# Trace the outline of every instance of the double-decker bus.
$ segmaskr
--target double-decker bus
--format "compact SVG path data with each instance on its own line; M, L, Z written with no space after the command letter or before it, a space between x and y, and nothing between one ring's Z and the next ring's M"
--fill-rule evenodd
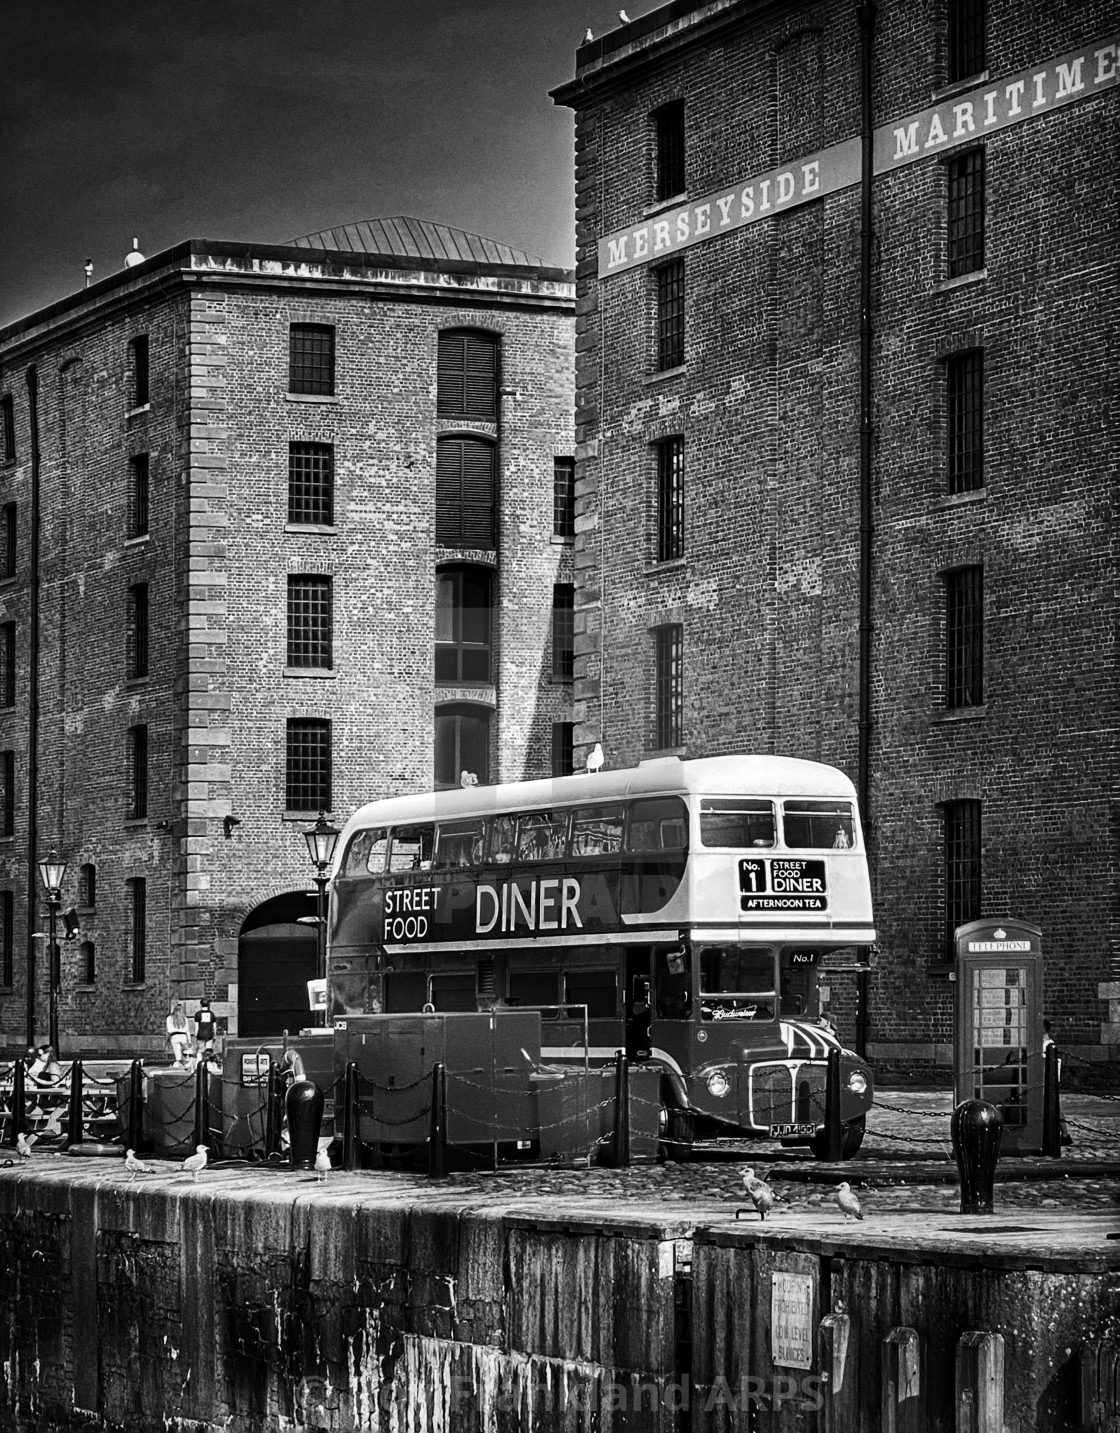
M858 1149L872 1096L871 1072L820 1016L818 985L824 955L875 940L868 870L854 787L842 772L816 762L771 756L735 755L692 760L654 759L629 769L401 797L366 804L350 818L338 843L331 884L328 973L330 1014L479 1011L502 1006L536 1007L542 1011L542 1057L610 1062L618 1050L659 1070L662 1126L670 1153L680 1153L695 1138L716 1134L778 1138L823 1153L826 1068L830 1049L839 1047L844 1157ZM562 1013L581 1006L584 1045L577 1051Z

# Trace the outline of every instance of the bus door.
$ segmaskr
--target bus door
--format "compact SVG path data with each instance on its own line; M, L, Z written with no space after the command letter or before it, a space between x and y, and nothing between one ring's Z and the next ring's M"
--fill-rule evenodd
M652 987L649 950L644 948L627 948L625 965L626 973L625 1048L628 1059L639 1062L651 1057Z

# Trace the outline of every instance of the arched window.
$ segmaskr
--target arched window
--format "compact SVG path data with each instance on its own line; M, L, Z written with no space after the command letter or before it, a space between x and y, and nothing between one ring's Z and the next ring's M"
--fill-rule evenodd
M492 575L487 569L472 567L448 568L437 571L435 635L435 679L437 683L489 683L491 679L491 657L493 586Z
M436 542L440 546L490 549L495 546L496 446L485 438L461 437L439 438L437 444L436 504Z
M500 346L500 337L494 333L464 330L447 330L439 333L437 367L437 414L490 419L497 417Z
M481 785L489 782L490 713L487 709L469 704L454 704L437 709L435 717L435 762L434 781L437 788L458 787L463 771L472 773Z

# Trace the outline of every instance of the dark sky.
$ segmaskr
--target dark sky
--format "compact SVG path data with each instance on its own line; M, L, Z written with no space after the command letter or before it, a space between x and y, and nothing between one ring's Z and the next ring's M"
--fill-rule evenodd
M589 26L599 35L617 26L618 3L604 0L5 0L0 68L0 195L0 325L82 287L84 260L93 258L95 280L119 268L135 234L146 256L188 237L277 242L357 219L407 214L490 235L566 268L574 257L572 114L552 104L547 91L573 76L575 49Z

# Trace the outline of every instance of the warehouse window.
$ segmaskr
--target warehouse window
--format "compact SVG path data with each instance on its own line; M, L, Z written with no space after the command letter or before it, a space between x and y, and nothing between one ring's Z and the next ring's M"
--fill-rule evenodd
M982 269L985 263L985 150L975 149L950 160L948 166L948 277L955 277Z
M945 577L946 607L946 671L945 676L946 708L951 709L979 706L983 701L983 656L984 642L983 619L983 567L971 566L950 572Z
M978 74L986 68L986 0L949 0L947 18L947 82L954 83Z
M555 777L573 774L575 770L574 743L575 724L571 722L553 722L551 740L551 775Z
M0 399L0 426L3 446L2 459L5 463L14 462L16 457L14 410L13 395L5 394Z
M446 789L460 786L463 771L472 774L480 785L489 782L490 715L487 709L467 704L440 707L435 713L435 761L434 780L437 788Z
M77 904L81 909L90 910L96 908L96 866L91 863L84 863L79 867L78 882Z
M493 583L492 574L486 568L443 568L437 573L436 586L435 643L435 679L437 683L489 683L491 679L491 658Z
M0 891L0 986L11 987L14 982L14 893L10 890Z
M437 443L436 510L436 541L438 545L456 548L492 549L495 545L496 453L495 444L481 438L440 438Z
M128 819L138 820L147 817L148 799L148 728L145 724L130 727L128 733L129 767L129 794Z
M294 394L333 395L335 387L335 331L332 326L315 324L291 324L289 338L289 392Z
M972 799L947 802L944 806L945 914L945 953L948 960L955 956L955 928L981 917L981 802Z
M485 332L449 330L439 333L437 356L437 413L441 415L491 419L496 417L498 409L500 342L498 335Z
M289 446L288 475L288 522L292 524L333 525L333 445L324 443L292 442Z
M657 459L657 562L663 562L678 559L684 554L684 439L679 435L662 440L656 445Z
M681 366L685 359L684 259L676 259L654 269L654 278L656 297L656 335L657 371L663 371Z
M554 680L569 681L574 676L574 585L562 582L553 586L552 623L552 661L551 672Z
M148 404L150 400L149 371L149 339L147 334L135 336L129 344L132 399L132 406L137 408Z
M683 627L679 624L671 624L655 629L655 721L654 742L657 749L680 747L682 738L683 697Z
M299 668L330 669L333 665L333 602L332 579L328 576L299 574L288 576L287 607L287 666Z
M984 485L983 420L983 350L975 350L950 357L947 366L948 487L950 494L979 490Z
M553 532L555 536L566 538L575 538L575 459L571 457L554 457L554 512Z
M130 586L128 593L127 658L126 672L128 680L137 680L147 678L149 670L149 590L147 582Z
M130 980L136 984L145 981L146 967L146 880L141 877L134 877L127 880L130 911Z
M285 809L289 811L304 812L328 811L331 807L331 724L329 720L316 718L296 718L288 720L286 730Z
M665 201L685 191L685 151L684 100L679 98L659 108L653 114L656 136L656 169L655 202Z
M146 452L134 455L129 461L130 474L129 535L134 538L145 536L149 530L149 456Z
M0 753L0 836L9 837L14 834L15 795L15 751L8 750Z
M93 985L96 980L96 950L93 942L86 940L79 945L79 982L86 985Z
M0 624L0 707L8 708L14 707L16 700L16 624L12 621Z

